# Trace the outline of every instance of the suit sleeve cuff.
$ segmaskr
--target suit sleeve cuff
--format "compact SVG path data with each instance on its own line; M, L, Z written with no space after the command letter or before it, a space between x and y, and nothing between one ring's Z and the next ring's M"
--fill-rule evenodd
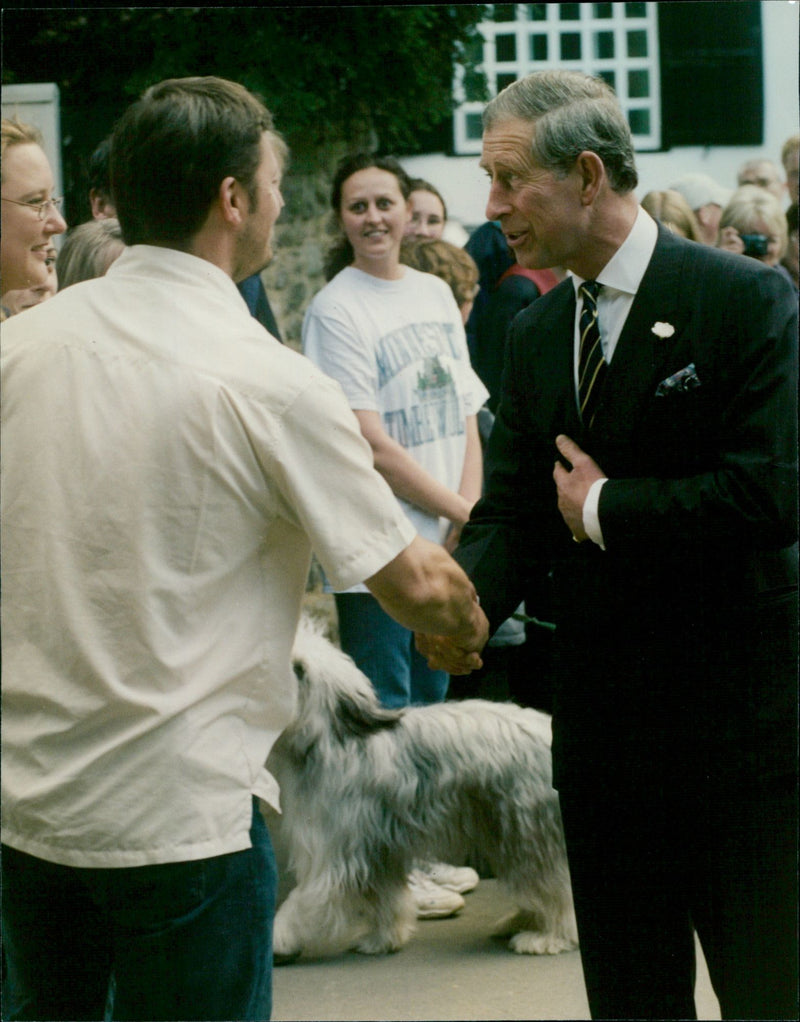
M608 479L604 478L595 481L590 488L583 506L582 515L584 528L588 537L603 549L605 548L599 517L599 501L601 489Z

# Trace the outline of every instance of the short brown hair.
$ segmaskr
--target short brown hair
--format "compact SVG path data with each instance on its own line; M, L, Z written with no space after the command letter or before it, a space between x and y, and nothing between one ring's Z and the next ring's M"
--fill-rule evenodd
M443 240L409 237L403 241L400 254L401 262L423 272L431 273L441 278L450 286L459 307L474 299L479 277L478 267L470 255L463 249Z
M260 99L239 84L215 76L167 79L149 88L122 116L112 135L110 163L111 192L126 244L171 243L177 247L185 245L202 227L222 180L233 175L255 200L255 175L261 161L261 140L264 133L273 131L273 118Z

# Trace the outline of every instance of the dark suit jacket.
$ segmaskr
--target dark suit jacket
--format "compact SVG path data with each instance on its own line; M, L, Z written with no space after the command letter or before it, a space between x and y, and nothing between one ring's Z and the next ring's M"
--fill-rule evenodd
M267 296L260 274L256 274L238 283L237 287L245 300L252 316L260 322L270 334L280 341L281 335Z
M573 376L574 286L569 279L517 316L511 329L500 405L486 456L486 492L465 529L456 557L473 579L493 628L525 598L533 615L542 577L552 580L556 631L554 766L560 782L615 762L628 771L642 760L663 767L663 756L689 757L693 769L709 769L723 737L738 739L754 716L765 717L765 731L753 745L752 756L761 757L765 742L774 746L763 768L782 772L795 757L795 735L786 733L786 714L794 718L794 685L784 671L773 692L761 681L786 638L786 621L764 608L796 583L796 486L797 302L781 275L757 262L679 239L662 230L615 351L592 430L585 432L577 412ZM575 545L558 511L552 474L558 433L567 433L598 462L608 478L598 510L607 550L588 542ZM699 385L658 395L659 384L691 364ZM656 322L675 327L668 339L652 332Z

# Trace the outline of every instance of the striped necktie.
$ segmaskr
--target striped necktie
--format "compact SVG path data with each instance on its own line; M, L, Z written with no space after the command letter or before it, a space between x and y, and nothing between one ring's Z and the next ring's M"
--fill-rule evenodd
M579 321L580 339L579 350L578 393L581 417L586 427L591 427L608 365L604 360L599 328L596 299L602 285L593 280L583 282L580 287L583 303Z

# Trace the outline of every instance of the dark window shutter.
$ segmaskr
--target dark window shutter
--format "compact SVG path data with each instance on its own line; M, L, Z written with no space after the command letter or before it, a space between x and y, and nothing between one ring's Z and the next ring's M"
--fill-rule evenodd
M729 2L708 2L662 2L658 4L662 100L662 147L697 145L758 145L763 143L764 118L761 13L761 3L748 0Z

